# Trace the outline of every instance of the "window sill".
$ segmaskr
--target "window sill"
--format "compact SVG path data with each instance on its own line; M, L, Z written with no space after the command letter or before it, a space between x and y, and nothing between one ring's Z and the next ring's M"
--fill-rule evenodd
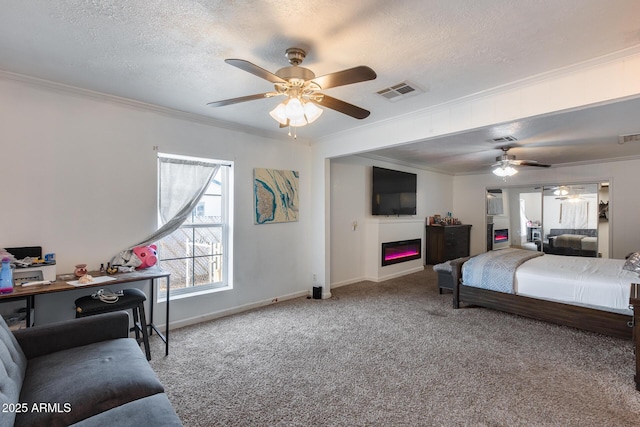
M228 286L213 288L206 289L173 295L171 295L171 301L173 301L187 298L199 296L231 290L234 288L228 285ZM162 303L166 302L166 295L157 298L157 303Z

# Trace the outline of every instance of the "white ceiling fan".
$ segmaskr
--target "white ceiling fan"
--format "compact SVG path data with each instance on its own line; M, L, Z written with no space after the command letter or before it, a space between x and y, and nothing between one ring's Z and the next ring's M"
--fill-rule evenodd
M556 200L565 200L574 201L585 200L583 193L586 188L582 186L570 185L561 185L559 186L549 187L545 187L544 190L554 195Z

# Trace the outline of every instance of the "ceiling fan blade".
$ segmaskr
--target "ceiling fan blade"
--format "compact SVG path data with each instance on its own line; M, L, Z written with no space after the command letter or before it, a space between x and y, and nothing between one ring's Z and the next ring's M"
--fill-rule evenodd
M206 105L213 107L219 107L239 103L253 100L260 99L268 97L268 93L260 93L262 94L257 94L234 98L218 101L207 103Z
M312 81L318 84L322 89L326 89L375 79L377 76L372 68L365 66L356 67L328 74L312 79Z
M252 63L245 60L237 59L226 59L225 62L231 65L262 78L271 82L272 83L286 83L286 81L274 74L269 71L262 68Z
M370 111L361 108L354 105L326 95L323 95L322 100L318 101L311 101L320 106L329 108L342 113L348 115L357 119L364 119L370 115Z
M518 165L525 166L543 167L546 168L551 167L551 165L538 163L537 161L521 160L515 160L515 161Z

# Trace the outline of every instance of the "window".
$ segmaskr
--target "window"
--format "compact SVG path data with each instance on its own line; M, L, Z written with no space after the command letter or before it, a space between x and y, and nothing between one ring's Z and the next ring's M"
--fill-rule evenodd
M158 241L159 267L171 273L171 295L177 295L231 286L230 255L231 205L230 201L231 181L231 166L227 163L219 168L208 184L204 194L179 228ZM166 178L159 180L160 185L180 187L180 177L191 175L172 176L170 185ZM189 158L180 156L182 167L190 167ZM203 162L203 159L192 159L195 167ZM210 163L221 163L211 159ZM166 292L166 285L160 290ZM160 189L160 194L168 195Z

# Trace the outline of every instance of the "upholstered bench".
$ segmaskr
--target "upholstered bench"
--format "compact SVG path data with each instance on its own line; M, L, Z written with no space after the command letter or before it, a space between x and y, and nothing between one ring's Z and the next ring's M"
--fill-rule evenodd
M447 289L453 291L453 287L452 270L451 266L450 261L446 261L446 262L434 265L433 269L438 275L438 285L439 293L442 294L442 289Z

